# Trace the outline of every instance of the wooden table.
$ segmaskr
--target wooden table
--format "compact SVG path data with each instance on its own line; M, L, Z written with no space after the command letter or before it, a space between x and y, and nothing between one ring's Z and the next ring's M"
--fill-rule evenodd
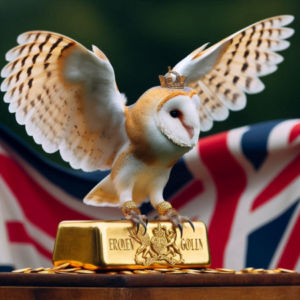
M286 300L295 300L300 299L300 274L203 274L196 275L192 274L186 274L170 275L166 274L140 275L112 275L90 274L86 275L58 274L24 274L0 273L0 300L27 300L31 299L40 300L69 300L122 299L149 300L147 299L164 300L170 299L175 300L204 299L214 300L218 299L227 300L231 299L238 300L261 300L275 299Z

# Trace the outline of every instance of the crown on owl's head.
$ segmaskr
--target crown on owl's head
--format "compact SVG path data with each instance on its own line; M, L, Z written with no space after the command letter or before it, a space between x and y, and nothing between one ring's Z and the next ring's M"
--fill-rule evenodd
M184 87L185 82L187 78L187 76L180 76L176 71L172 71L170 66L169 69L168 75L164 76L160 75L159 78L162 87L164 87L176 89L183 89ZM171 74L174 74L176 77L175 81L173 81Z

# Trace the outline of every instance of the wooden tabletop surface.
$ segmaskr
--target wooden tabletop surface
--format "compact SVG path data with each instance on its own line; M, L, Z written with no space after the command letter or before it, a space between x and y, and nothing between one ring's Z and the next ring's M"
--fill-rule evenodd
M300 274L212 274L177 274L175 275L166 274L126 275L79 274L77 275L67 274L27 274L5 273L0 273L0 287L50 287L138 287L221 287L272 286L300 286Z

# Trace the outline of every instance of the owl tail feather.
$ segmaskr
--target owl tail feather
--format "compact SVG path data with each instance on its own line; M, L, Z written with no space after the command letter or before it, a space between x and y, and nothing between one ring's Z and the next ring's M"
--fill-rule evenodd
M109 206L114 207L119 206L120 200L119 202L119 197L109 174L107 177L106 177L96 186L86 195L83 201L85 204L95 206Z

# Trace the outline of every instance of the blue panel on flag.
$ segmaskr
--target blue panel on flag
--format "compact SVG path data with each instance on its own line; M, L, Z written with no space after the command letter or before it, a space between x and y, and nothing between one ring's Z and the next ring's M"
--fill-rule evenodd
M263 268L268 269L270 263L284 233L292 215L296 207L300 202L299 200L294 204L281 215L274 220L264 226L253 232L248 236L248 245L246 263L246 267Z
M10 272L14 270L14 268L10 266L1 265L0 268L0 272Z
M169 199L170 197L184 186L193 179L193 175L191 173L188 169L185 163L183 158L181 158L174 166L171 171L170 178L164 190L164 196L165 200Z
M247 159L251 162L255 169L258 170L264 161L267 156L267 143L269 135L273 128L283 120L275 120L277 121L272 121L259 124L252 125L248 131L243 134L241 142L242 150Z

